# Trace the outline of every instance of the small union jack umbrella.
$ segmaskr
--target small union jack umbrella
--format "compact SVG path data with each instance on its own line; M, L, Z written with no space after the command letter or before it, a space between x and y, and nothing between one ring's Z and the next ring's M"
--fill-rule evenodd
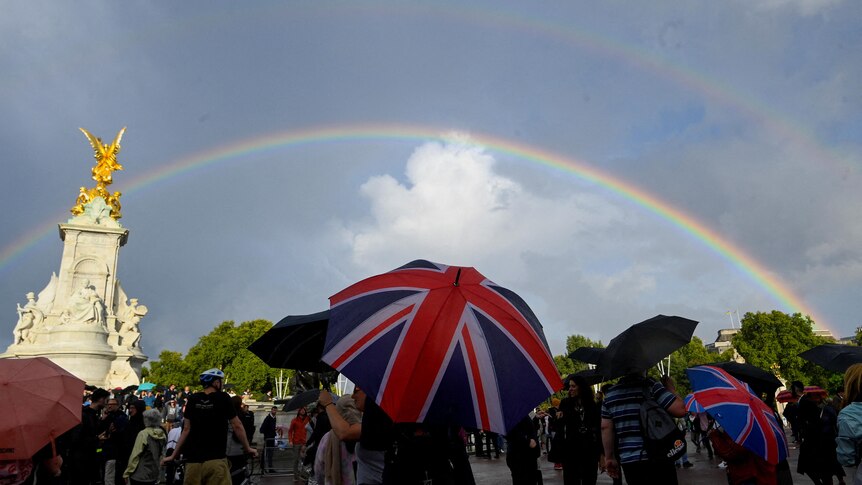
M395 422L450 423L503 433L511 429L537 405L563 386L538 320L525 302L515 293L488 280L474 268L450 266L418 260L386 273L368 278L345 289L330 298L330 320L322 359L365 390Z
M685 369L693 389L694 399L716 420L733 440L770 463L777 464L787 458L788 448L783 429L771 409L752 392L748 386L730 375L722 369L706 365Z

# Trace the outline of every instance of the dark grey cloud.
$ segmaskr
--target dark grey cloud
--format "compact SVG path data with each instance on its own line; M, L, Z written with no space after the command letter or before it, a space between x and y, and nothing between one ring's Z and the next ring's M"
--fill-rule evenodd
M394 194L404 196L413 221L431 224L434 207L415 206L418 187L445 193L441 176L410 177L408 162L425 141L384 138L331 141L250 153L138 187L133 182L194 155L254 137L334 125L389 123L491 135L575 159L648 191L697 218L762 263L843 336L858 326L854 303L862 280L859 217L861 70L857 57L859 5L853 2L622 3L458 4L414 6L396 2L300 6L278 3L137 5L30 2L7 5L0 19L0 113L0 139L2 224L0 251L7 250L40 225L64 221L80 186L89 183L90 152L79 125L106 139L128 124L115 189L125 191L123 224L132 232L120 260L119 276L126 291L151 309L143 324L145 350L154 358L162 348L183 351L221 320L273 319L325 308L328 296L370 272L390 270L395 260L436 254L470 263L526 297L545 324L554 352L560 352L566 335L577 332L606 341L626 325L659 313L679 313L703 321L699 333L706 340L728 322L725 310L771 310L781 303L700 241L636 203L572 174L491 149L484 151L493 161L486 172L463 175L465 184L506 180L513 188L502 209L480 214L484 222L499 218L465 250L447 249L431 234L392 232L393 216L377 213ZM43 287L59 265L61 243L54 228L50 233L0 265L0 348L10 343L16 303ZM501 241L499 231L536 231ZM465 224L467 213L449 210L453 222ZM360 252L356 241L373 241L373 251Z

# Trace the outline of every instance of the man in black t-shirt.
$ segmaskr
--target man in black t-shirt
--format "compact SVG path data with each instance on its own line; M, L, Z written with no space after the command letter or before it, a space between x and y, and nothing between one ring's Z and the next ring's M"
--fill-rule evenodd
M184 427L173 453L161 461L163 464L171 462L182 452L187 461L184 483L191 485L206 484L230 485L231 481L229 464L226 458L227 432L227 423L231 423L234 434L242 444L245 452L253 456L257 456L257 451L251 447L246 436L243 425L236 413L229 396L222 391L224 375L219 369L210 369L201 374L200 380L205 390L189 396L184 413Z

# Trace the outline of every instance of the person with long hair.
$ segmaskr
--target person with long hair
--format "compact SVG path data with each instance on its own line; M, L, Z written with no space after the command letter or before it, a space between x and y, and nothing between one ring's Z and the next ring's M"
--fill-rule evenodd
M843 407L838 416L838 435L836 439L837 451L837 458L841 465L850 467L857 466L862 458L858 451L862 445L862 364L854 364L847 369L844 376L844 393ZM853 483L862 483L862 467L857 467Z
M558 432L564 433L563 446L563 477L565 485L592 485L596 483L599 465L599 458L602 453L600 410L595 401L592 388L582 377L573 375L567 378L568 396L561 401L557 419L558 427Z
M307 411L305 407L299 407L297 414L290 423L288 431L288 441L293 447L295 455L293 471L295 477L299 477L303 475L303 461L307 436L306 426L310 420Z

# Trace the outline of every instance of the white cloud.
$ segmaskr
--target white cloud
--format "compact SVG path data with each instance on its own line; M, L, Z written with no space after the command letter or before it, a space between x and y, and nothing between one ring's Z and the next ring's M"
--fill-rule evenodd
M389 175L375 176L362 185L361 192L370 202L371 222L350 228L354 262L361 266L377 269L393 267L413 259L422 258L450 264L474 265L480 268L494 261L505 261L510 276L520 273L524 253L559 255L586 240L600 228L621 222L620 210L601 199L588 194L568 194L554 199L528 192L520 183L494 172L495 159L483 149L467 143L446 143L429 142L416 149L406 164L406 182L402 183Z

